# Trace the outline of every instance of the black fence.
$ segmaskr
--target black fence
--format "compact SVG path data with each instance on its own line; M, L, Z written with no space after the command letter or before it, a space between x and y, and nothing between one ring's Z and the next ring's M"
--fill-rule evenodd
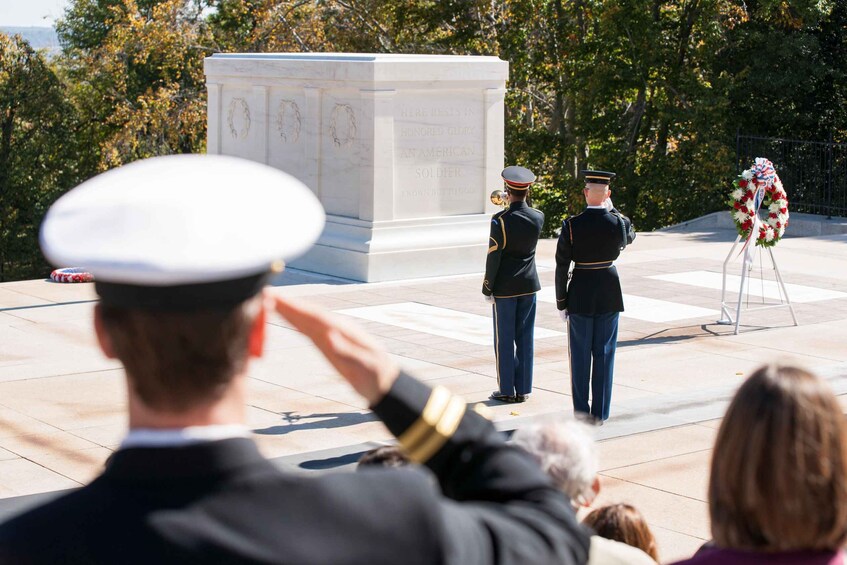
M736 151L738 173L750 167L756 157L764 157L771 160L786 190L792 211L833 216L847 216L847 143L808 141L762 137L737 134Z

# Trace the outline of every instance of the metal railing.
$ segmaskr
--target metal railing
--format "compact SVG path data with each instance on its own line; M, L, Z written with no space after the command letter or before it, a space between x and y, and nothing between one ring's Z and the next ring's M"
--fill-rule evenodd
M792 211L832 216L847 216L847 143L810 141L742 135L738 133L736 137L736 161L739 173L752 165L755 157L764 157L772 161L788 195Z

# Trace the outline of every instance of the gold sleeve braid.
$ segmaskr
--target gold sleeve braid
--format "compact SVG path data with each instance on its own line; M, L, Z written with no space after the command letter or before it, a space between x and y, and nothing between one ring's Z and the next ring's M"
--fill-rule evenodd
M418 420L397 439L412 460L419 463L424 463L438 452L457 430L466 410L466 403L459 397L453 395L445 388L441 386L434 388Z

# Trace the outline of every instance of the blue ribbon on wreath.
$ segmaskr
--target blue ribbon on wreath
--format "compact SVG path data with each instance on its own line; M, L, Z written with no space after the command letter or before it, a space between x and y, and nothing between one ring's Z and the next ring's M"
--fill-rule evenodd
M755 158L755 162L751 170L753 177L757 179L766 186L769 187L773 184L776 174L775 169L771 161L765 158Z

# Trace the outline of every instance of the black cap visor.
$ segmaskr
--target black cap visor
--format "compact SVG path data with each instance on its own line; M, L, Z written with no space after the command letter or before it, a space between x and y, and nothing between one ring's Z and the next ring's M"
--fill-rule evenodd
M207 283L191 284L157 287L95 281L95 288L103 304L124 308L174 312L186 312L206 310L220 310L232 308L259 293L269 280L271 273L266 272L237 279Z

